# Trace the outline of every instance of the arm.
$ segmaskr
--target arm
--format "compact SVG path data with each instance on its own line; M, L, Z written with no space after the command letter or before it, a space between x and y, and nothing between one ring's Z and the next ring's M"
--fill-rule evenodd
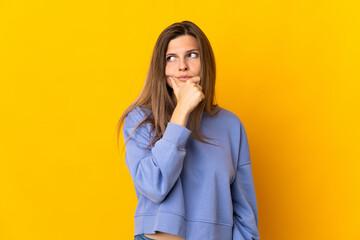
M260 239L258 228L258 220L257 205L254 185L252 171L250 154L248 142L246 134L244 127L242 123L240 123L241 127L240 138L240 150L238 164L235 179L231 185L231 189L233 206L234 215L233 216L234 223L233 230L233 240L247 240Z
M131 137L126 144L126 148L125 161L135 186L140 193L156 203L162 202L170 191L179 177L183 167L183 161L186 153L185 144L192 131L185 127L169 122L162 138L157 141L154 145L144 152L145 148L150 143L149 134L150 130L146 124L138 128ZM139 122L144 118L136 109L126 117L123 129L124 140L126 140L136 127Z

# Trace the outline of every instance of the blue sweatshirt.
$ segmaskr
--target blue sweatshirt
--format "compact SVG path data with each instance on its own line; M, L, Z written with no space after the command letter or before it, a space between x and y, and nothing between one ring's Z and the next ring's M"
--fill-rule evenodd
M248 141L244 127L237 115L223 108L214 118L204 111L200 126L205 135L216 140L206 140L221 146L210 145L196 140L190 136L191 132L188 128L174 123L169 122L161 139L151 146L148 150L144 151L150 141L149 135L151 128L150 123L146 123L137 129L126 144L125 161L133 181L138 201L135 213L135 235L142 234L153 234L157 231L178 235L186 240L197 240L201 239L214 240L246 240L259 239L257 206ZM123 129L123 134L125 141L141 121L152 111L142 107L137 107L126 116ZM154 133L150 136L154 137Z

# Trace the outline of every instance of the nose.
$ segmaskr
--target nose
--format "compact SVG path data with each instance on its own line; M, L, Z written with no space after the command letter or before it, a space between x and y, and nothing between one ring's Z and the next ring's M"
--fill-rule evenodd
M180 60L179 67L180 72L182 70L183 71L188 70L188 66L185 59L181 59L183 60Z

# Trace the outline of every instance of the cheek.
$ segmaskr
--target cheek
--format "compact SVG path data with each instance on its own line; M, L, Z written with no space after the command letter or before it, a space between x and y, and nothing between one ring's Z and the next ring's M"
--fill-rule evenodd
M172 68L171 64L166 64L165 69L165 74L168 75L172 75L173 70L173 66Z
M198 73L196 74L200 74L201 68L201 64L202 63L198 62L194 65L194 68L193 69Z

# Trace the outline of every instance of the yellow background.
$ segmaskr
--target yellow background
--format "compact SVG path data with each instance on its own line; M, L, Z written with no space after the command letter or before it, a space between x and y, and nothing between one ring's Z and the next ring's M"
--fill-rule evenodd
M117 153L115 127L123 111L141 91L155 42L161 31L174 22L185 20L193 21L205 32L213 47L217 65L217 77L216 94L219 105L237 114L244 124L249 140L259 212L259 227L261 239L279 240L328 239L360 239L360 217L359 92L359 30L359 1L280 0L268 1L103 1L40 1L1 0L0 5L0 108L1 114L0 147L0 240L133 239L134 214L137 200L131 178L124 162L124 152ZM122 136L120 150L124 144Z

